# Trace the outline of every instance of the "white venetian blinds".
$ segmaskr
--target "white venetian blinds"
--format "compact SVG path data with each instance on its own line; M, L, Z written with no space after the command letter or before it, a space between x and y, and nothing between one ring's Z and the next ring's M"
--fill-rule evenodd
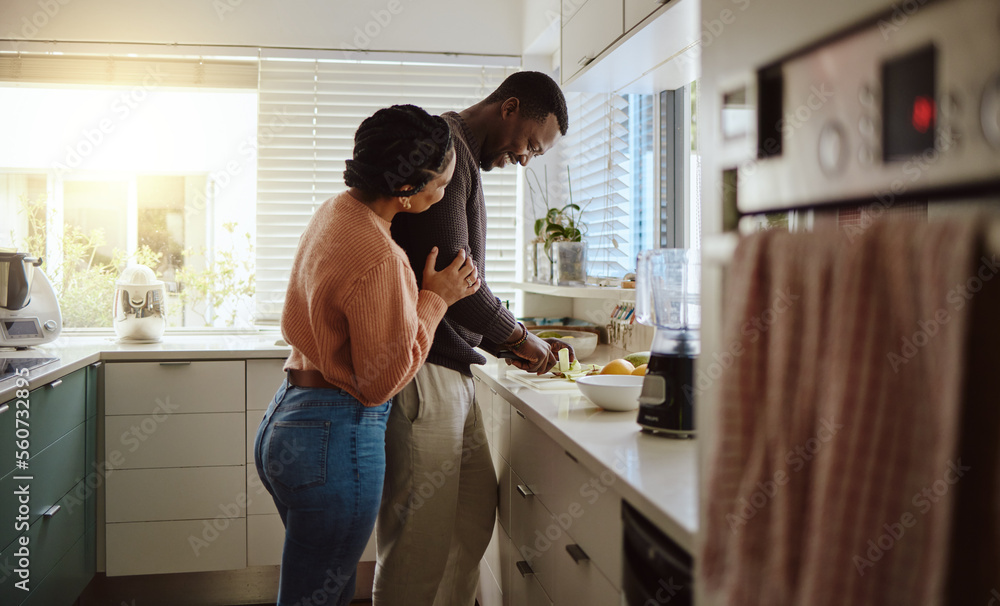
M425 61L417 62L394 61L261 58L259 87L256 279L258 323L275 323L279 318L290 269L300 235L318 205L344 188L343 170L353 148L353 136L360 122L381 107L402 103L417 104L433 114L464 109L485 97L508 75L518 69L512 65L489 65ZM482 173L488 216L487 257L487 279L493 292L502 299L512 299L515 264L516 171Z
M568 134L564 154L568 161L573 201L583 209L583 219L587 226L585 239L588 244L588 276L621 276L631 263L629 245L631 237L629 198L631 179L629 168L627 99L619 95L598 93L568 93L567 100L571 128Z

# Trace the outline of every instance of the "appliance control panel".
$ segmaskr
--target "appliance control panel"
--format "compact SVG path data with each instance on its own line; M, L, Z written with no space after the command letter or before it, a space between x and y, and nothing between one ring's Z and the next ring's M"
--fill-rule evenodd
M891 14L748 74L744 87L724 91L720 127L723 145L745 145L747 160L737 167L737 208L744 213L854 201L862 203L878 200L885 207L902 198L972 188L995 190L1000 186L1000 3L995 0L926 0L895 5ZM729 110L728 99L737 99L743 115Z

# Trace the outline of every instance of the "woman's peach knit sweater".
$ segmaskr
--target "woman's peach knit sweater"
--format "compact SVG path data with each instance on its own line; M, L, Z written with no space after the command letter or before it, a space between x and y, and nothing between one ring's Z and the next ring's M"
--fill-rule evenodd
M319 370L327 381L345 390L367 406L378 405L388 400L407 384L427 358L435 330L447 308L443 299L431 291L419 290L406 254L390 237L390 223L346 192L328 200L317 210L302 236L293 264L281 320L282 334L292 348L284 369Z

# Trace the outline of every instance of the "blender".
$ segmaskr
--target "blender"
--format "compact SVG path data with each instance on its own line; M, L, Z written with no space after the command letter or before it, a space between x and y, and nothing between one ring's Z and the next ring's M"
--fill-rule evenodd
M639 401L638 422L644 431L675 438L691 438L695 436L694 413L694 362L700 351L699 331L700 321L700 251L693 249L654 249L641 252L637 260L636 295L636 320L655 329L654 336L650 349L650 358Z

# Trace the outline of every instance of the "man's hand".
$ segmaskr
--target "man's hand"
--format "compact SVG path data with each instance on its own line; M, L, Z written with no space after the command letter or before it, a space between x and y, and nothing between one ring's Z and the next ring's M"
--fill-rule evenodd
M508 363L518 368L541 375L546 373L558 362L558 350L568 348L571 362L576 359L572 346L560 340L552 338L544 340L528 332L526 341L513 351L523 360L508 360Z

